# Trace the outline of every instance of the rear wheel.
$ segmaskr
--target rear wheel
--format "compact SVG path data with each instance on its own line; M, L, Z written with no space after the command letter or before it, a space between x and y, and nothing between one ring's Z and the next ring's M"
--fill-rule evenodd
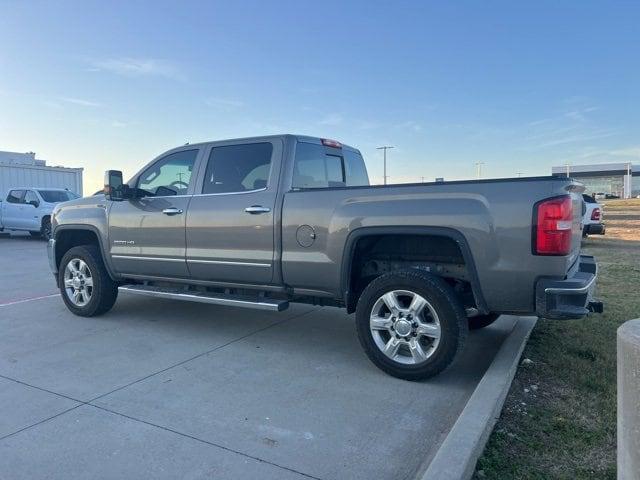
M403 270L382 275L371 282L362 292L356 310L356 322L359 340L370 360L379 368L393 376L408 380L422 380L438 374L450 365L463 346L467 333L467 323L464 309L450 286L439 277L417 270Z
M118 291L117 285L108 275L98 248L93 245L85 245L72 248L64 255L60 264L58 281L63 300L71 312L77 315L89 317L103 314L112 308L116 300Z

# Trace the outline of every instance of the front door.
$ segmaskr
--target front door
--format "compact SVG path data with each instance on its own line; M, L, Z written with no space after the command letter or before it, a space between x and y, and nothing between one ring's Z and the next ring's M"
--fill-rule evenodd
M33 190L27 190L24 197L23 206L23 222L24 222L22 227L31 231L40 231L41 227L41 201Z
M137 189L136 198L112 202L109 214L109 238L112 263L117 273L125 274L160 277L188 277L185 253L185 223L192 191L192 174L200 150L192 148L175 151L155 161L131 182Z
M205 173L189 206L186 231L188 268L192 277L201 280L250 284L267 284L272 282L274 270L274 224L279 173L283 146L280 140L265 139L240 142L214 144L209 151Z

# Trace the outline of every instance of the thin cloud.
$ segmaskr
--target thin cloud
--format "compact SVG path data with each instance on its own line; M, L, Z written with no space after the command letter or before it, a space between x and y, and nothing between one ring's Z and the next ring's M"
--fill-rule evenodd
M561 145L573 143L592 141L593 140L611 137L619 134L619 132L614 130L610 130L608 131L601 131L583 134L578 134L560 138L546 142L538 144L537 147L542 148Z
M422 125L417 122L411 120L396 125L395 127L398 129L405 130L410 130L415 132L419 132L422 131Z
M85 107L90 107L94 108L103 106L102 104L97 102L87 100L73 97L60 97L59 100L63 102L69 103Z
M640 158L640 146L634 146L630 147L613 150L609 153L614 156L627 157L633 157Z
M236 109L241 108L245 106L244 102L239 100L219 98L208 98L205 102L206 105L210 107L221 108L230 110L231 109Z
M342 115L337 113L332 113L327 115L319 121L317 123L322 126L338 126L342 124L344 120Z
M183 72L174 64L168 61L159 59L144 58L119 57L100 60L90 61L90 71L105 71L122 76L131 77L155 76L178 80L185 80L186 78Z

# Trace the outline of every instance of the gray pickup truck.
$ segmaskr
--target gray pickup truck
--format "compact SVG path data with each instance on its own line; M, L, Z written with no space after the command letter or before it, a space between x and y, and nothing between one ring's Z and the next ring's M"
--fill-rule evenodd
M602 311L602 303L593 300L597 267L593 257L581 255L582 185L566 177L548 177L371 186L360 151L336 141L303 136L281 135L183 145L158 156L125 184L119 171L105 173L105 193L72 201L55 208L52 217L53 236L48 247L50 264L68 309L79 316L105 314L113 306L119 291L156 297L279 311L296 302L343 307L355 316L358 337L370 361L389 374L409 380L425 379L444 370L462 349L468 330L487 326L503 313L562 319L582 318L590 311Z

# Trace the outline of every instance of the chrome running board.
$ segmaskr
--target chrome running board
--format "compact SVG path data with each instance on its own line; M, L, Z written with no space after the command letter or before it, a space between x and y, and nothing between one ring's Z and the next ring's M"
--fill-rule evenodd
M248 308L273 311L282 311L288 308L289 302L285 300L258 298L254 299L248 296L212 294L201 292L173 289L166 289L142 285L131 284L118 287L119 292L122 292L153 297L219 305Z

